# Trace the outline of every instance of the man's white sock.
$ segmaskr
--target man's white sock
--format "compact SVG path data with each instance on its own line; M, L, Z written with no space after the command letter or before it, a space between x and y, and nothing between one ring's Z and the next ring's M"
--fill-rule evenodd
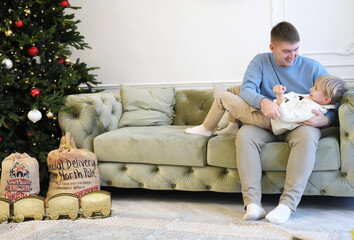
M227 127L221 130L215 132L215 135L236 135L239 129L239 127L238 123L234 122L230 122Z
M198 135L202 135L208 137L212 135L212 131L206 129L203 125L201 125L194 127L185 129L185 133Z
M279 204L276 208L266 215L266 219L270 222L276 224L282 224L289 220L289 219L291 215L291 209L287 206L283 204Z
M248 204L246 208L246 213L243 218L243 220L257 220L263 218L266 214L265 210L261 207L256 204L250 203L252 204Z

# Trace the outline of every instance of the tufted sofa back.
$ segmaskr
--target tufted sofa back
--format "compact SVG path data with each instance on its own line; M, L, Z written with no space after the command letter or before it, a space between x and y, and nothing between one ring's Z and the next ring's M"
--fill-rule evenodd
M175 97L176 101L175 110L175 115L173 125L198 125L202 123L210 109L214 99L212 90L182 90L177 92Z
M122 114L122 106L120 102L120 95L116 93L92 93L88 94L84 94L70 95L65 98L63 107L58 116L59 124L64 134L69 131L74 138L75 143L78 148L85 148L93 152L93 140L96 136L105 132L114 130L118 128L119 120Z
M64 108L59 113L59 123L63 133L70 132L73 137L78 148L85 148L93 152L93 139L98 135L118 128L118 124L123 112L121 101L119 93L93 93L89 94L80 94L67 96L64 101ZM175 113L173 125L198 125L202 123L208 112L214 99L212 90L178 90L175 97L176 101L175 108Z

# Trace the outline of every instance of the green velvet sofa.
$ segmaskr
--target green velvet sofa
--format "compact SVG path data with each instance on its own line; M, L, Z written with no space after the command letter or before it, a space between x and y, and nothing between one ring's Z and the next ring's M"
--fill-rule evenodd
M235 136L230 135L207 137L185 134L184 130L192 125L201 124L213 102L213 94L211 90L177 90L174 96L174 112L172 124L159 126L118 127L123 112L120 93L98 93L71 95L65 99L65 105L70 109L59 112L59 122L63 133L70 132L79 148L86 148L94 152L98 157L101 182L101 186L110 186L122 188L140 188L166 190L204 191L227 192L241 192L241 187L235 157ZM354 90L350 90L341 100L337 125L323 130L317 153L315 166L309 180L304 195L354 196ZM281 193L283 189L285 176L285 171L290 148L287 143L277 142L266 144L261 151L261 157L263 169L262 184L263 193Z

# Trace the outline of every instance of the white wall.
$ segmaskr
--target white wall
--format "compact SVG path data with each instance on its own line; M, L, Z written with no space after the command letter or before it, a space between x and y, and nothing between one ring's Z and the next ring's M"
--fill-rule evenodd
M214 83L229 85L242 82L243 75L249 62L257 53L268 51L270 30L278 22L284 20L294 23L300 33L301 41L300 49L303 55L316 59L322 63L330 73L342 77L354 86L354 0L188 0L107 0L93 1L71 0L71 5L83 7L75 12L76 18L82 21L79 25L79 30L93 49L73 52L72 61L79 58L90 66L99 66L98 80L103 82L100 88L115 90L122 84L142 86L158 86L171 85L183 88L209 88Z

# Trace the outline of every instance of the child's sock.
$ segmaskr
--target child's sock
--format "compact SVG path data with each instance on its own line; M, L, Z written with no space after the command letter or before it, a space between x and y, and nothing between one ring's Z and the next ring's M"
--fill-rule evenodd
M221 130L215 132L215 135L236 135L239 129L239 127L238 123L234 122L230 122L227 127Z
M287 206L283 204L279 204L276 208L266 215L266 218L269 222L277 224L282 224L289 220L289 219L291 215L291 209Z
M203 125L201 125L194 127L185 129L185 133L191 134L202 135L208 137L212 135L212 131L206 129Z
M243 220L257 220L263 218L266 214L265 210L261 207L255 204L251 203L252 204L248 204L246 208L246 213L243 218Z

